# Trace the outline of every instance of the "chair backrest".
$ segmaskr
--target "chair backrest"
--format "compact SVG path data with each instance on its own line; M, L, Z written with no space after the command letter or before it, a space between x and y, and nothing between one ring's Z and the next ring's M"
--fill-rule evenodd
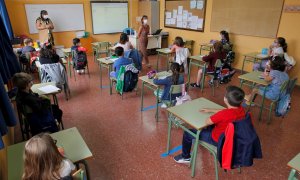
M169 92L171 94L178 94L182 92L182 85L184 84L181 84L177 85L172 85Z
M292 94L292 93L297 81L297 78L292 78L294 79L290 79L287 85L287 87L286 90L287 88L287 93Z
M73 180L86 180L87 179L85 170L81 169L79 169L79 170L72 174L72 176Z
M288 80L284 82L280 87L280 93L282 93L287 90L288 85L290 80Z
M61 63L56 63L52 64L44 64L40 66L41 81L42 83L49 82L56 82L57 85L64 85L68 84L68 80L65 68L64 67Z
M222 61L219 59L217 59L214 65L215 69L218 68L220 68L222 65Z
M185 46L184 47L188 48L190 53L192 54L193 50L193 46L194 42L193 40L186 40L185 42Z
M108 50L110 46L110 42L99 42L98 44L99 48L98 46L99 50Z

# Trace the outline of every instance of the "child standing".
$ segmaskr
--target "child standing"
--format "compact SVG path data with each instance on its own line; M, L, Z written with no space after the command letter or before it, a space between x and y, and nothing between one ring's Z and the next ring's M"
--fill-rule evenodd
M186 72L186 74L188 70L187 63L187 58L188 58L190 54L188 48L184 48L184 44L185 44L182 38L182 37L177 36L175 39L174 43L171 49L171 53L175 53L175 62L177 62L180 66L180 72Z
M207 73L216 71L215 70L215 64L218 59L220 59L223 63L223 61L226 57L226 53L223 50L223 46L221 42L219 41L218 41L214 43L213 48L213 52L212 52L207 56L205 56L201 59L204 61L209 63L207 69L206 67L206 72L203 72L202 68L201 67L198 71L196 83L191 83L190 85L193 87L200 87L200 83L202 78L202 73Z
M238 87L234 86L227 86L226 93L224 97L224 102L228 108L224 109L209 109L205 108L200 110L201 113L214 113L210 118L206 119L206 125L209 126L205 129L201 130L200 134L199 139L213 145L217 146L218 140L220 135L225 132L228 124L234 121L244 119L246 114L241 104L243 101L245 94L243 90ZM195 137L191 135L187 132L184 132L182 142L182 153L174 157L174 160L178 163L190 163L190 153L193 139L195 139ZM189 129L194 133L196 133L196 129Z
M269 46L269 57L265 59L263 59L261 63L255 63L253 66L253 71L257 71L262 69L263 70L265 69L268 63L270 57L279 56L283 57L284 53L288 52L287 51L287 46L288 48L285 38L281 37L279 37L275 39L273 44Z
M110 74L111 77L117 78L118 76L119 71L121 67L121 66L128 65L134 63L129 59L124 57L124 51L123 47L116 47L115 49L115 53L119 58L114 62L113 66L113 70Z
M266 67L264 74L264 79L270 83L267 87L265 92L264 91L265 88L261 87L256 88L252 90L251 94L245 96L246 103L248 106L253 99L254 95L258 93L262 95L265 93L266 98L272 100L276 100L279 98L280 94L280 89L283 83L289 80L289 76L288 75L285 71L285 63L283 59L279 56L275 56L270 65L270 69L269 71Z
M184 82L184 78L180 73L180 67L178 63L174 62L173 62L170 67L171 72L172 70L172 75L167 77L163 79L158 79L158 78L156 75L154 78L153 83L157 85L163 85L164 87L163 92L161 95L157 94L157 91L155 91L155 95L161 97L159 98L163 101L168 101L170 100L170 96L169 92L172 85L176 85L183 84ZM181 93L177 94L179 95L175 94L174 97L172 95L172 100L181 95ZM164 102L161 106L163 108L167 108L167 106Z
M72 55L73 64L78 74L84 73L85 66L87 65L87 61L86 48L82 47L81 48L81 43L79 38L74 38L73 41L73 46L71 47Z
M21 180L36 180L40 179L47 180L56 180L71 176L72 171L74 171L75 167L73 163L69 160L63 157L58 150L56 143L49 134L41 134L34 136L29 140L25 143L24 159L24 172Z

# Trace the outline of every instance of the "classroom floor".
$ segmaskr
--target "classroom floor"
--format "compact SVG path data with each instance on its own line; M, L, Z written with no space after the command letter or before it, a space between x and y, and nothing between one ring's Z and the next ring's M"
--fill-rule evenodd
M175 163L173 159L174 154L176 155L182 151L178 151L168 157L161 157L161 154L165 152L167 143L167 127L168 127L166 110L162 109L159 110L160 116L158 123L155 119L155 108L142 112L140 110L140 91L137 93L125 93L123 101L118 94L109 95L109 90L108 86L102 89L100 87L99 69L96 63L90 57L89 62L91 78L86 75L76 76L78 81L74 81L74 76L70 80L70 85L72 97L69 101L65 100L63 94L58 95L60 107L64 112L63 117L65 128L77 127L82 135L93 154L93 158L88 160L92 179L97 180L120 179L192 179L190 175L191 171L187 165ZM263 159L255 160L253 167L242 168L242 173L240 174L236 171L226 173L219 168L219 175L220 179L287 179L290 170L287 166L288 161L300 152L300 132L298 129L300 126L299 115L300 107L295 102L300 101L300 89L296 87L292 99L292 111L283 119L274 117L270 125L266 124L267 111L264 111L262 122L257 122L258 108L253 107L252 110L255 127L261 141L263 153ZM196 171L195 179L215 179L213 156L210 155L207 150L200 147L197 158ZM223 97L227 85L218 86L215 97L213 97L211 91L206 82L206 86L203 93L198 89L192 88L189 93L193 99L201 97L205 97L224 106ZM172 148L181 145L182 135L182 130L173 128L172 131ZM155 104L155 98L152 91L146 89L145 100L145 106L150 106ZM107 71L104 68L103 73L104 74L103 81L104 85L108 85ZM239 85L237 73L230 84L235 85ZM156 64L156 56L150 56L151 64ZM192 75L193 80L196 75L196 68L193 68ZM145 68L141 74L146 74L149 70ZM167 66L160 64L161 69ZM21 135L17 133L17 139ZM244 88L248 93L249 89ZM138 86L141 87L141 81Z

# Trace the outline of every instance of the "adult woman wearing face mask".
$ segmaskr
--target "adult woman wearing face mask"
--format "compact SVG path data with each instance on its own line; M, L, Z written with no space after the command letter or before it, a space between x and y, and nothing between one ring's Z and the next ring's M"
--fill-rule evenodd
M143 64L147 64L148 69L149 68L152 66L149 63L149 61L147 51L148 39L148 35L150 31L150 28L148 24L147 23L148 17L145 15L143 15L141 19L141 22L142 24L139 29L138 33L139 45L139 49L142 55L145 60L145 63Z
M42 10L40 13L40 17L37 18L36 23L36 27L39 31L39 39L41 43L42 44L46 42L51 43L51 45L54 45L54 40L53 36L52 31L54 28L53 24L48 15L48 12L46 10Z

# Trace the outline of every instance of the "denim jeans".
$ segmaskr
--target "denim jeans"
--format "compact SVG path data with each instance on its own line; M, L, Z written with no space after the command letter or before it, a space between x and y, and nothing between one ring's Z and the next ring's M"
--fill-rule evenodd
M195 137L191 135L187 132L184 132L183 136L182 145L182 156L185 158L190 158L190 153L192 145L192 142ZM211 136L212 130L214 126L210 126L205 129L201 130L199 137L199 140L201 140L213 145L217 146L217 142L214 141ZM197 130L195 129L191 129L189 130L196 134L197 132Z

